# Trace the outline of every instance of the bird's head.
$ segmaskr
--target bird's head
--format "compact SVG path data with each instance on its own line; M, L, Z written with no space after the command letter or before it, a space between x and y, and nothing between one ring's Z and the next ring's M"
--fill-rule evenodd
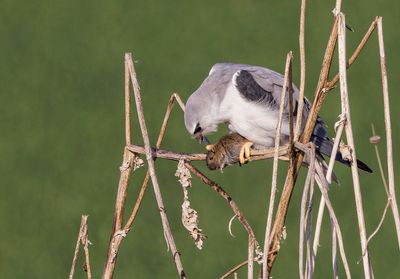
M218 126L219 122L215 120L215 114L213 110L211 105L209 104L209 100L203 100L199 98L198 99L196 95L192 95L188 100L186 104L184 116L185 124L187 130L193 137L201 142L201 143L208 144L209 142L206 136L210 133L217 131Z

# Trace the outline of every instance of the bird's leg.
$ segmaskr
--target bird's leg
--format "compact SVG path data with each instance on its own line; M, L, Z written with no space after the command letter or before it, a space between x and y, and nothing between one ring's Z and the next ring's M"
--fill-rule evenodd
M253 142L247 141L246 144L245 142L241 148L239 155L239 161L240 165L242 165L246 163L249 160L250 156L250 148L253 144Z

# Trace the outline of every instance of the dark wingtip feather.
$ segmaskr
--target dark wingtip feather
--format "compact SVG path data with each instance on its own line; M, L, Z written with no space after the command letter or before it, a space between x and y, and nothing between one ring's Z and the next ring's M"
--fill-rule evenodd
M369 173L373 173L373 170L371 168L370 169L368 165L363 162L359 160L357 160L357 164L358 168Z

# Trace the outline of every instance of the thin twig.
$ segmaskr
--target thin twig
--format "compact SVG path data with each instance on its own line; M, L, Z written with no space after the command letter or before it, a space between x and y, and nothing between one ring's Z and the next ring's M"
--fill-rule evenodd
M346 69L350 68L352 65L356 60L360 54L364 47L367 42L375 29L377 25L378 17L376 17L372 22L369 28L362 39L357 47L349 59L346 65ZM338 81L339 81L339 72L338 72L331 81L327 82L326 89L328 91L333 89Z
M384 43L383 34L382 19L380 16L378 19L378 37L380 56L381 73L383 94L385 127L386 135L387 157L388 176L389 186L389 190L391 198L391 206L395 224L396 228L398 243L400 250L400 219L398 207L396 198L395 189L394 167L393 160L392 132L391 126L390 107L386 64Z
M352 160L351 167L357 214L358 224L361 243L361 250L366 252L363 258L364 275L367 279L371 278L371 271L372 269L366 244L366 231L360 184L357 165L356 152L353 136L349 102L348 97L346 63L346 36L345 17L343 13L339 13L338 18L339 18L338 35L339 62L340 82L340 89L342 108L342 112L346 120L345 131L348 144L352 151Z
M247 265L248 261L246 261L248 260L244 261L233 268L220 277L220 279L225 279L229 277L232 273L234 273L242 267L246 265Z
M345 124L346 119L344 118L343 111L338 122L338 126L339 125L337 129L333 146L329 161L328 168L326 172L326 178L329 184L332 182L332 176L334 164L336 160L336 156L341 139L342 134Z
M138 115L139 121L139 125L141 130L146 153L146 158L148 163L148 167L157 203L159 209L162 222L163 228L167 241L172 253L178 273L180 278L186 278L180 258L180 254L177 250L173 236L170 227L163 201L157 177L155 171L155 167L150 144L141 101L140 88L136 77L136 73L134 67L131 54L126 54L126 58L128 65L130 76L133 84L136 107Z
M89 250L88 245L89 247L90 242L88 238L88 227L87 223L88 215L82 215L81 218L81 222L77 241L74 253L74 255L70 272L69 277L69 279L72 279L74 276L75 269L78 257L79 249L80 245L82 245L84 250L85 260L85 265L84 263L85 270L87 274L87 278L90 279L92 278L89 254Z
M290 67L292 59L292 51L287 54L285 69L285 75L281 94L280 103L279 116L277 125L276 129L275 144L275 148L273 164L273 170L271 187L271 191L269 203L267 219L264 243L263 256L263 279L267 279L268 273L267 262L268 254L270 247L270 236L272 221L275 198L277 186L278 158L282 119L283 112L285 105L285 99L287 88L287 84L292 82L290 80L288 81L290 73Z
M378 146L378 142L375 142L374 145L375 152L379 168L382 181L382 182L388 198L390 198L390 194L384 171L382 162ZM374 125L371 122L371 126L373 137L377 137ZM370 140L371 142L371 139Z
M368 236L367 243L367 248L368 246L370 241L379 231L385 219L388 207L390 206L390 199L391 201L390 197L387 202L382 215L377 227L369 237ZM361 261L361 260L364 255L365 251L363 251L362 255L359 261Z

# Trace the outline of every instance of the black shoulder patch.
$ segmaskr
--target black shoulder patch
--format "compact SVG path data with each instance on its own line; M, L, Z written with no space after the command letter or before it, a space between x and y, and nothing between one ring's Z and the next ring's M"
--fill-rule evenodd
M240 70L235 74L236 80L235 78L235 83L236 87L241 94L244 98L250 101L257 102L264 102L274 106L277 105L273 97L272 93L265 90L257 83L253 77L248 71L244 70Z

